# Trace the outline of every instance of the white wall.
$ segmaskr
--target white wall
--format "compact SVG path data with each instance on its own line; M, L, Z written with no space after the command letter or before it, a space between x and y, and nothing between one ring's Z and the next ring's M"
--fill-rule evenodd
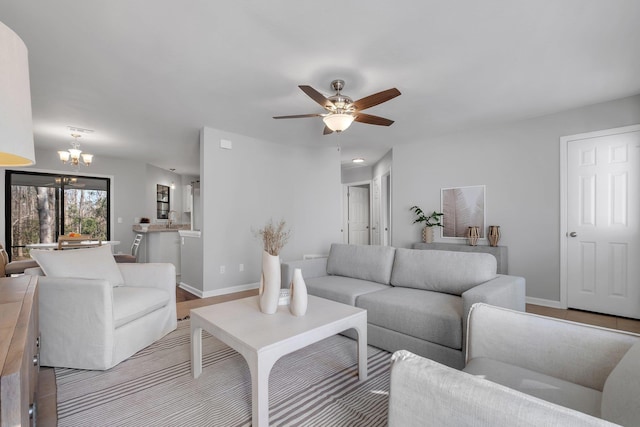
M203 277L205 293L240 285L258 282L260 277L262 244L251 232L262 228L269 219L276 221L284 218L292 231L292 237L281 253L281 260L300 259L304 253L325 253L332 242L341 242L340 157L335 147L328 148L292 147L204 127L201 136L201 192L203 219L202 229L204 270ZM231 140L234 148L230 150L220 148L220 139ZM225 265L226 273L220 274L220 265ZM244 271L239 273L239 264L244 264Z
M372 177L374 178L379 177L391 171L392 164L393 158L392 152L394 151L390 150L379 160L373 165L372 170Z
M341 174L341 183L346 184L358 182L369 181L372 179L372 166L362 166L360 167L351 167L346 169L342 169Z
M501 225L502 238L500 244L509 247L509 273L527 278L527 296L554 301L560 301L560 171L560 137L568 135L640 123L640 95L508 124L490 129L484 129L445 136L394 147L392 169L393 213L393 247L407 247L420 240L420 226L412 224L413 216L408 209L416 204L426 211L440 210L440 188L486 184L487 225Z
M170 189L170 209L176 211L176 218L177 222L182 222L183 204L183 194L184 188L182 185L180 175L165 169L159 168L149 164L145 164L146 174L146 183L144 192L145 198L144 211L144 215L139 215L150 218L151 223L167 223L167 219L157 219L157 184L168 186L170 187L172 182L175 184L175 189Z

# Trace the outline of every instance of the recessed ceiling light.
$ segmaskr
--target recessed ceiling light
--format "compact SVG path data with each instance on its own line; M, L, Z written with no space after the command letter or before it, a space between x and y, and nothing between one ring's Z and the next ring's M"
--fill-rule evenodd
M351 161L354 163L362 163L366 160L363 158L355 158Z

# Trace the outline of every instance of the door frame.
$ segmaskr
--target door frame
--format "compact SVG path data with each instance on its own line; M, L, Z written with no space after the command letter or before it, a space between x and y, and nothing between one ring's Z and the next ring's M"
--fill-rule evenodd
M560 237L560 297L559 308L568 309L568 269L567 265L568 261L568 205L567 201L568 197L568 144L572 141L591 138L596 138L618 134L640 131L640 124L626 126L565 136L560 138Z
M348 244L349 239L348 218L349 211L348 198L348 188L353 186L357 186L368 185L369 191L369 244L371 244L371 216L372 202L371 191L373 184L373 180L366 180L364 181L360 181L348 183L343 183L342 193L343 209L343 243Z

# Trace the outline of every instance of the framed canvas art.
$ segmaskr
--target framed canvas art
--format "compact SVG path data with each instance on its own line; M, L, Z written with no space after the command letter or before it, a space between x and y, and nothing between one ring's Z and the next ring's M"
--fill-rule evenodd
M485 185L476 186L445 188L441 189L441 211L444 215L443 217L442 238L454 238L458 239L465 238L469 226L479 226L480 238L485 238Z

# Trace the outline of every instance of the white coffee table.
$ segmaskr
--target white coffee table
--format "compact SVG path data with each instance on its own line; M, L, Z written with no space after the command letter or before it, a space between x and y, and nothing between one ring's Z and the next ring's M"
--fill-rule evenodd
M249 365L252 381L252 420L254 426L268 426L269 418L269 406L268 383L270 371L277 360L284 355L351 328L357 331L358 374L361 381L367 379L367 314L365 310L309 295L307 313L299 318L290 314L288 306L280 306L277 312L271 315L263 314L259 309L259 297L256 296L191 310L191 359L192 373L195 379L202 373L202 329L206 331L240 353Z

